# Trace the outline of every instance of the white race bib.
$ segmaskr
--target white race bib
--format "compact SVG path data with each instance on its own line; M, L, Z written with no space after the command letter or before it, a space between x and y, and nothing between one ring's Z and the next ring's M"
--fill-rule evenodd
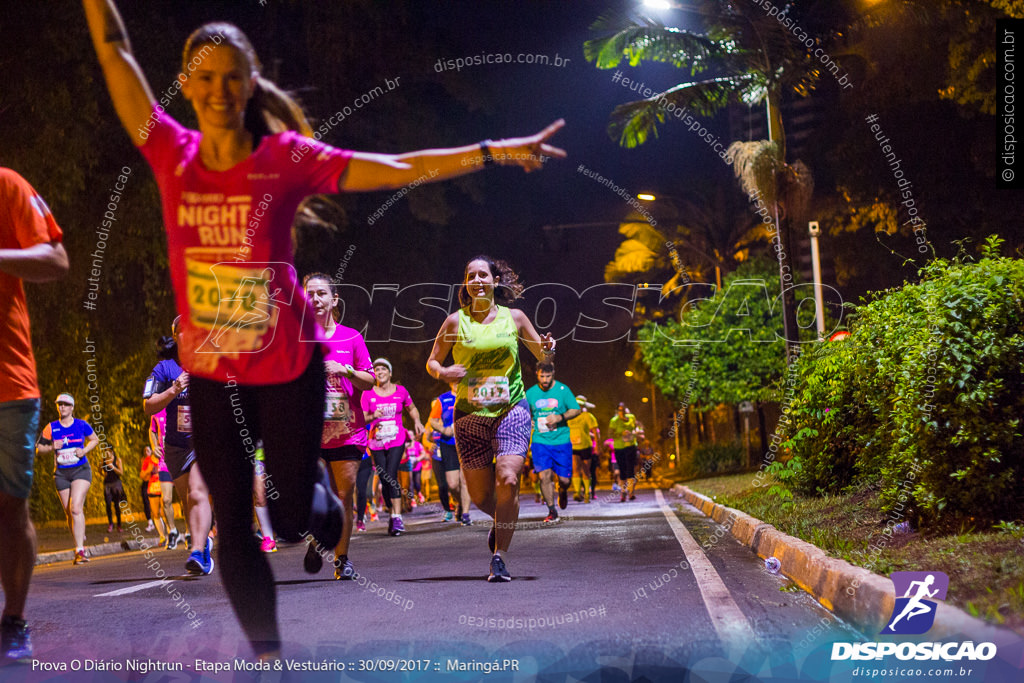
M537 418L537 432L542 433L553 431L555 430L548 425L547 418L549 416L545 416Z
M399 425L393 422L385 422L380 424L379 422L376 433L376 440L381 443L385 443L394 439L399 434Z
M179 433L188 434L192 434L192 421L190 405L185 405L179 404L177 412L177 425Z
M507 405L510 400L509 378L505 376L470 377L467 384L469 402L480 407Z
M344 389L329 389L326 396L324 415L325 421L348 423L353 421L353 416L350 406L349 396Z
M67 466L76 464L80 459L76 452L78 448L74 447L57 449L56 458L58 465Z

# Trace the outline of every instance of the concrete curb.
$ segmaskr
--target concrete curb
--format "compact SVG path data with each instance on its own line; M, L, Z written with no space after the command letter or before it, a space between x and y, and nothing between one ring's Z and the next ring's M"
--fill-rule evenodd
M876 638L886 624L895 603L894 587L891 580L839 559L830 557L816 546L778 531L775 527L742 512L716 503L709 498L677 483L671 491L729 530L736 539L753 550L760 558L775 557L782 563L780 572L810 594L821 604L843 620L851 624L870 638ZM976 642L992 642L1001 648L1021 644L1021 637L1011 630L997 627L971 616L954 606L939 601L934 624L927 634L927 640L953 639L966 635Z
M84 547L90 557L94 557L117 554L141 550L141 541L132 539L120 541L103 543ZM71 562L74 556L74 548L37 554L35 566L39 566L63 562ZM158 537L144 539L150 548L160 548Z

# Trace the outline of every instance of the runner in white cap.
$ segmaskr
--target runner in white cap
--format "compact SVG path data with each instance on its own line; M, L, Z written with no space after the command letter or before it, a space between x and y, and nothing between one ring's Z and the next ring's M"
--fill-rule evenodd
M38 443L39 455L53 453L55 458L55 484L75 544L74 565L89 561L84 549L85 531L85 518L83 506L92 481L92 471L86 455L100 443L89 423L73 417L75 401L69 393L60 393L55 400L60 418L44 427Z

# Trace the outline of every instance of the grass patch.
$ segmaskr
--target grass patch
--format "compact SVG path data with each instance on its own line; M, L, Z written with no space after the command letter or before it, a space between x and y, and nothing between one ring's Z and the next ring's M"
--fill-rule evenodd
M813 544L830 555L886 576L893 571L943 571L951 578L947 601L990 623L1008 627L1024 636L1024 526L1008 522L993 528L973 528L970 521L955 529L925 530L885 535L886 523L893 519L881 513L877 491L865 487L847 494L815 498L795 495L783 503L777 495L769 493L773 480L767 479L758 488L753 485L754 473L690 480L685 485L723 505L737 509L772 525L784 532Z

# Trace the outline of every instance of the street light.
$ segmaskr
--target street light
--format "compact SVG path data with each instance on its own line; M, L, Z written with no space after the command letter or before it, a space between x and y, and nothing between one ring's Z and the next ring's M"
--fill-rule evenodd
M668 0L644 0L643 4L648 7L660 10L679 9L683 9L683 7L677 3L671 2Z
M816 313L816 319L819 341L824 340L825 328L821 271L818 239L820 232L818 221L809 221L808 226L811 246L812 268Z

